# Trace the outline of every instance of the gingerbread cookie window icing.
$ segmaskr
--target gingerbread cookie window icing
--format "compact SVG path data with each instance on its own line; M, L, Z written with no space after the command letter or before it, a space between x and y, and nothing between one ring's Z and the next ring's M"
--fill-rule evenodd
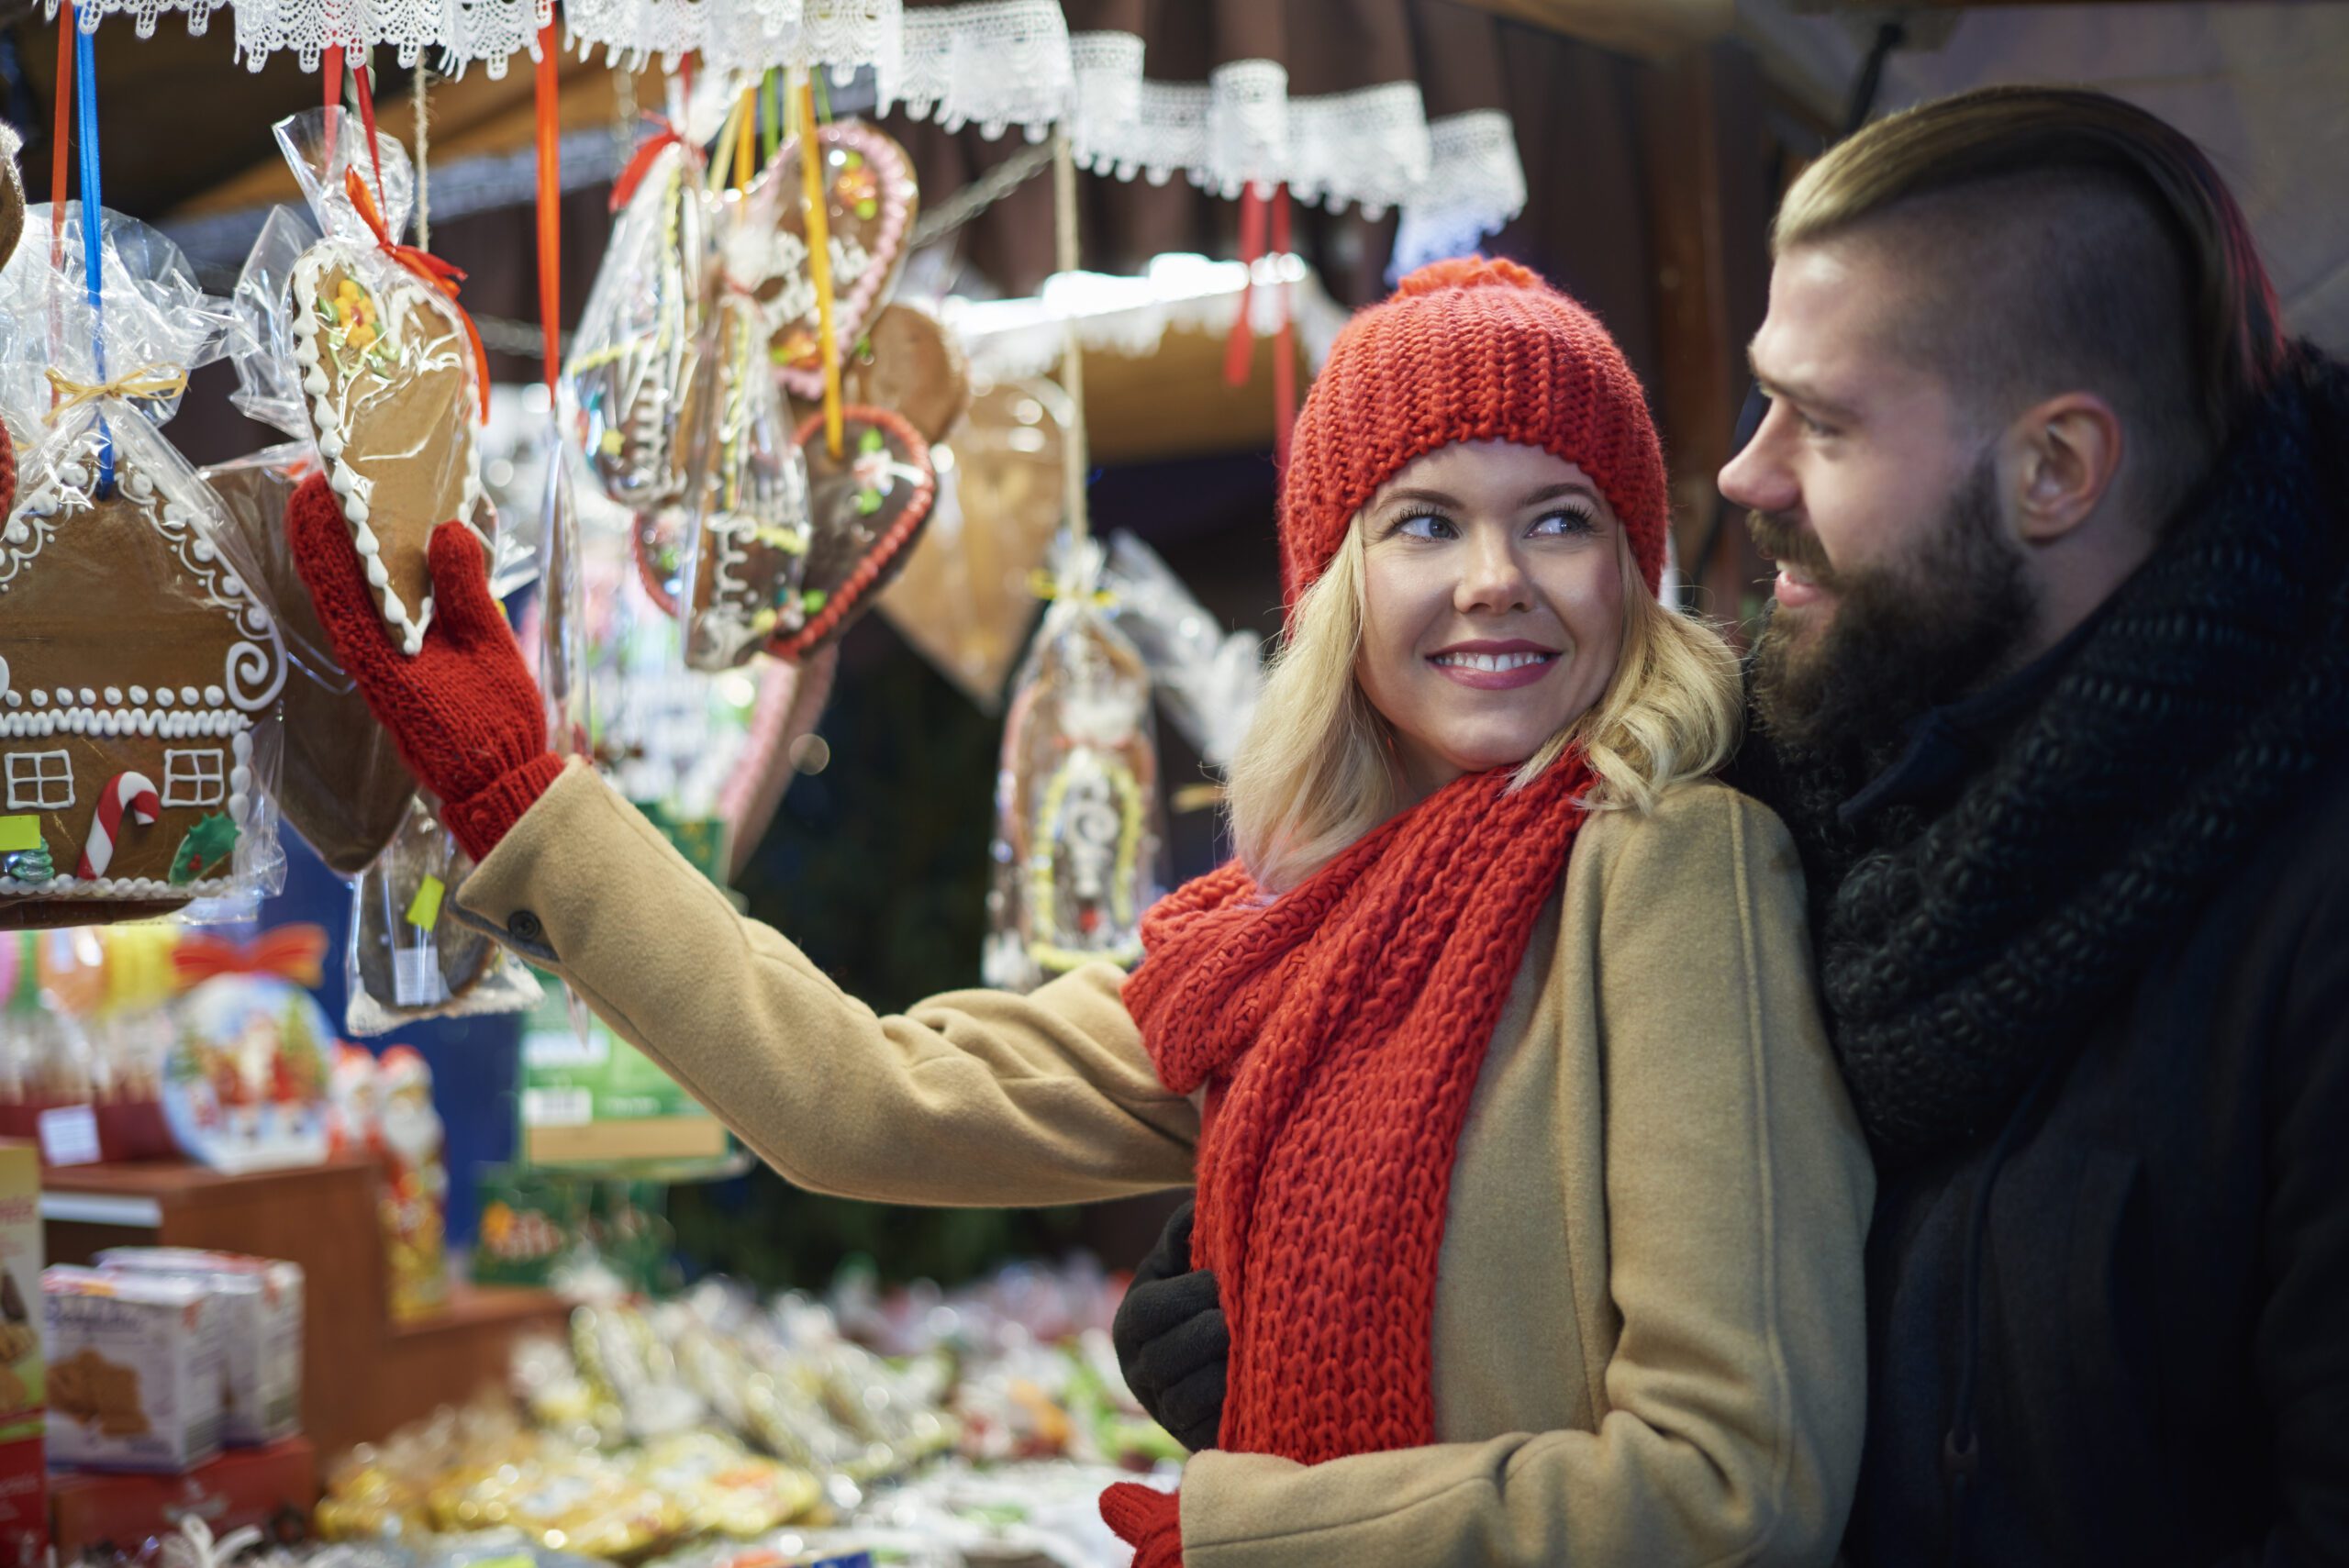
M157 233L109 213L63 232L61 277L44 246L19 254L0 276L0 415L33 439L0 541L0 926L96 922L151 914L216 896L270 890L283 873L272 802L287 657L260 577L238 556L215 496L156 428L175 410L189 369L212 358L232 317L196 286L183 256ZM101 284L93 305L83 258L95 240ZM50 339L50 305L61 317L57 339Z
M454 295L460 273L400 240L411 209L412 173L399 144L379 134L371 156L359 116L319 108L280 122L276 134L326 235L292 269L290 317L293 352L319 455L395 642L409 654L419 651L433 610L426 553L431 531L445 520L462 520L488 541L495 517L481 479L479 436L488 384L481 343Z

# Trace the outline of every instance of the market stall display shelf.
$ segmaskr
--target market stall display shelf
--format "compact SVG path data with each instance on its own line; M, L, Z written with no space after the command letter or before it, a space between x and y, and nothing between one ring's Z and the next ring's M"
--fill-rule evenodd
M445 1403L462 1403L484 1384L502 1381L517 1338L562 1326L567 1308L560 1298L542 1291L453 1284L446 1308L397 1324L390 1317L386 1263L377 1213L381 1170L371 1159L343 1157L315 1167L228 1175L178 1161L79 1167L51 1171L41 1201L49 1258L58 1262L87 1262L106 1247L159 1245L243 1252L294 1261L306 1273L302 1424L322 1463Z

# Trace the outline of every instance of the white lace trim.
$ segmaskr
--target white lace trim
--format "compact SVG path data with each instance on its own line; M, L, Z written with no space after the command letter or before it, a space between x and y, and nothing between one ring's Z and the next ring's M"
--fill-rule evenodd
M1500 110L1480 110L1441 118L1429 124L1432 151L1431 178L1403 201L1391 266L1396 278L1425 263L1473 250L1483 236L1497 231L1523 213L1527 199L1525 177L1514 140L1513 121Z
M1401 208L1398 267L1465 250L1523 209L1526 188L1507 115L1488 109L1430 123L1418 84L1395 82L1323 96L1292 97L1286 68L1265 59L1225 62L1204 83L1152 81L1142 38L1114 30L1070 35L1058 0L984 0L905 11L901 0L565 0L571 45L637 65L697 51L724 68L758 72L780 63L874 72L878 106L996 137L1016 126L1033 140L1065 117L1081 163L1098 173L1164 183L1177 172L1223 196L1286 182L1297 199L1334 208L1354 204L1371 217ZM256 71L272 51L292 50L313 70L325 48L392 44L409 66L428 49L439 50L446 71L477 60L500 74L509 56L526 52L552 0L235 0L239 54ZM83 25L106 13L131 15L144 36L167 9L184 9L191 31L201 31L217 0L84 0Z
M229 4L229 0L77 0L75 17L81 31L95 34L106 16L128 16L133 18L137 38L150 39L162 14L173 11L185 12L187 31L194 37L206 33L214 11ZM50 22L55 22L60 7L59 0L46 0L46 16Z
M552 0L234 0L237 56L257 73L273 52L295 51L304 70L315 72L326 49L361 50L387 46L395 50L402 68L415 68L428 50L437 51L442 72L460 75L471 63L484 62L493 77L503 76L509 58L529 52L540 28L552 17ZM190 31L202 31L197 11L229 0L99 0L108 7L134 11L140 18L140 33L151 30L151 12L163 5L181 5L190 11Z

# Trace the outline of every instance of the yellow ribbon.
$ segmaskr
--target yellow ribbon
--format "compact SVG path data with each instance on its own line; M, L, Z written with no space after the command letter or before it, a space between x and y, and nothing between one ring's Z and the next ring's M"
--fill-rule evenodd
M1048 602L1054 602L1065 596L1057 579L1041 568L1030 572L1029 582L1030 592L1038 599ZM1095 607L1108 608L1117 603L1117 595L1111 590L1097 588L1088 595Z
M61 399L51 409L47 421L53 424L61 414L101 397L157 400L179 396L188 388L188 375L184 370L163 373L167 368L160 363L149 363L113 380L97 384L83 384L63 375L52 367L44 371L55 395Z

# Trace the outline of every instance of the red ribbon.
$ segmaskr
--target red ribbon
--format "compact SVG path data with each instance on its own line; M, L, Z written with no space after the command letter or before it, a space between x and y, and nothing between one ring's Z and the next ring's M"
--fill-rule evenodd
M669 147L685 144L685 139L674 125L664 119L655 119L658 128L651 139L640 144L614 183L610 198L610 210L617 214L631 199L660 153Z
M475 357L482 418L488 418L490 379L485 346L473 322L459 300L459 286L467 274L462 270L419 248L399 244L392 239L364 180L354 167L346 171L346 192L354 208L378 241L380 248L396 263L447 297L468 334Z
M1286 258L1291 248L1289 192L1283 183L1269 196L1252 181L1242 195L1241 258L1247 269L1236 317L1229 337L1224 374L1228 384L1237 388L1247 384L1252 366L1254 340L1252 306L1255 264L1268 253ZM1296 349L1289 285L1285 282L1277 285L1275 374L1276 465L1285 473L1297 409Z
M274 928L244 943L212 936L183 936L173 953L173 967L185 987L223 975L274 975L306 988L318 986L322 979L322 961L328 946L327 931L317 925L303 923Z

